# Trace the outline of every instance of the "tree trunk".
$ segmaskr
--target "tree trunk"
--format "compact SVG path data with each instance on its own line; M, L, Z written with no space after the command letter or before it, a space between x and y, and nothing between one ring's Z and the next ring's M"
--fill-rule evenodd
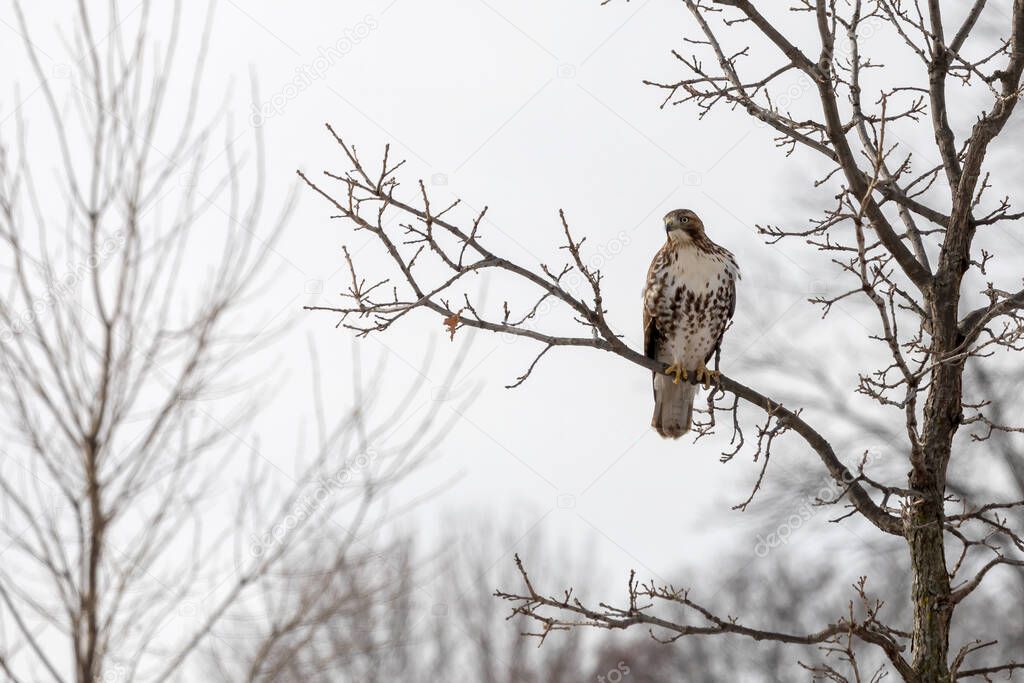
M962 422L962 409L964 360L952 360L963 340L958 327L958 313L961 282L965 271L973 230L967 223L969 203L961 197L954 204L953 218L939 261L939 270L934 280L931 295L932 330L931 359L934 367L923 415L923 435L911 452L910 489L919 494L910 499L904 512L904 529L911 556L913 625L912 642L912 666L920 683L949 682L949 629L952 613L950 582L944 551L944 506L947 467L951 457L953 440Z
M909 507L905 514L906 536L910 551L913 578L912 591L913 619L912 666L921 683L949 681L948 658L950 610L950 584L945 561L943 537L941 499L937 502L934 495L929 495L929 499Z

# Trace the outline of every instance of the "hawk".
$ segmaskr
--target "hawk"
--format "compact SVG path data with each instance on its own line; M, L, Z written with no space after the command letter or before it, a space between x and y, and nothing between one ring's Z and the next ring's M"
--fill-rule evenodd
M651 262L643 295L644 348L646 357L669 365L664 374L652 373L655 404L652 425L664 438L677 438L691 430L693 405L697 386L688 382L691 370L697 382L703 382L706 388L719 376L705 365L719 348L724 331L734 312L736 300L736 282L741 276L733 254L710 240L699 217L690 209L677 209L663 217L667 240Z

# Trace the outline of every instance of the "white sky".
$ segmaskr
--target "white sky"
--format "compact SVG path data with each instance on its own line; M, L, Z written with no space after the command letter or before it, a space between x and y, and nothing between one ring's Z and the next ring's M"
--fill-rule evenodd
M796 330L803 349L816 341L807 327L820 317L806 296L835 286L828 270L813 270L794 248L765 247L753 228L755 222L785 222L800 214L812 198L802 173L810 162L803 155L787 161L766 132L740 113L714 115L699 123L690 107L658 109L663 96L641 79L672 80L681 72L668 50L681 47L687 20L682 2L612 3L478 0L297 2L223 0L218 8L204 97L213 108L233 82L237 129L249 124L247 74L257 74L261 99L283 105L264 121L270 206L283 202L298 167L313 176L323 169L344 171L343 156L322 127L326 121L374 161L386 142L409 161L403 175L407 191L424 177L440 202L458 195L471 207L491 207L483 235L494 250L531 265L559 260L559 207L594 253L604 253L605 294L615 328L639 349L640 292L648 263L664 237L660 217L672 208L691 207L701 215L712 238L736 252L743 272L735 326L724 344L723 368L745 368L744 379L769 376L751 364L763 353L790 354L796 341L781 333ZM593 538L603 573L619 578L632 566L663 577L726 545L755 546L755 533L728 507L745 499L757 469L745 458L720 466L716 443L664 442L648 427L652 405L648 373L597 351L553 350L525 385L513 391L502 388L522 372L539 349L531 342L463 332L450 344L437 317L424 314L410 317L388 334L359 342L364 361L388 354L387 388L397 395L416 374L427 345L437 347L428 382L438 383L460 344L472 343L456 394L479 391L443 444L441 458L399 493L408 500L454 478L455 482L420 506L401 524L429 530L458 516L483 518L569 539ZM272 379L280 389L259 424L262 455L288 471L294 460L295 436L311 417L308 345L312 340L319 353L331 406L347 405L353 335L334 328L334 316L301 312L302 304L334 305L347 283L340 248L346 243L369 280L386 263L372 240L329 218L330 207L306 190L273 260L281 275L251 323L259 330L292 317L287 332L250 363L254 391ZM16 105L28 120L45 112L29 75L5 69L0 97L0 134L8 134ZM282 101L286 85L327 48L350 36L360 36L308 89ZM59 66L64 49L43 9L33 7L34 37ZM10 9L0 10L0 57L23 66ZM776 467L798 471L807 460L786 457L799 446L794 439L777 457ZM869 315L853 306L837 316L855 326ZM505 297L497 282L486 291L492 305ZM558 495L573 496L572 509L558 509ZM767 392L785 395L785 389L751 380ZM193 15L184 24L194 34L197 24ZM14 83L19 81L21 101L12 97ZM549 323L565 327L553 311ZM175 84L182 99L188 83ZM190 34L183 55L197 39Z

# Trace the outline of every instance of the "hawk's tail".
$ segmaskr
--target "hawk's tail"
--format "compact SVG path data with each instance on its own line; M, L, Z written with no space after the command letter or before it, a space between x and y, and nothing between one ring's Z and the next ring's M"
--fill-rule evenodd
M685 434L691 429L692 423L693 402L697 391L697 386L686 382L675 384L670 376L657 373L654 378L654 388L655 404L652 425L662 437L675 439Z

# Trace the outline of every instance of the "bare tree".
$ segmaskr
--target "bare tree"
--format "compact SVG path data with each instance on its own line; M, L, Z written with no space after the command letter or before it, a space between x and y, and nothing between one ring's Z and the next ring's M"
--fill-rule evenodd
M693 638L684 647L665 647L656 640L636 634L608 632L597 645L597 661L590 672L589 680L621 680L612 671L629 671L620 678L635 683L655 683L659 681L696 680L712 682L739 681L794 681L801 672L801 662L813 661L819 654L815 646L786 645L768 640L747 648L740 634L709 639ZM774 558L767 567L759 567L753 571L737 571L718 588L719 600L730 609L738 609L745 605L757 605L760 613L772 623L793 625L826 618L835 598L841 596L846 586L838 585L833 579L835 567L827 561L810 568L796 562L787 563ZM859 652L860 657L870 659L865 669L877 670L883 663L870 652ZM740 566L749 559L736 552L734 560ZM686 569L676 573L685 576Z
M415 548L405 536L387 537L383 530L409 509L410 502L396 508L385 503L388 492L429 461L474 392L468 392L445 420L440 419L442 404L417 377L394 407L384 406L373 388L381 386L387 365L381 363L367 379L354 378L353 408L336 427L320 422L317 453L302 478L303 485L283 501L277 524L259 540L258 556L273 556L275 562L255 578L247 598L225 607L225 621L216 644L208 648L208 661L219 679L252 681L335 680L339 672L360 672L358 680L394 680L413 661L405 636L412 617L408 603L415 595L422 571L411 554ZM461 366L462 354L437 389L440 395L447 395ZM426 360L421 373L430 369Z
M441 535L437 549L426 546L412 534L396 537L377 561L342 571L320 562L322 554L314 552L300 558L290 574L292 591L271 590L272 595L291 595L293 599L329 590L337 599L322 604L326 611L298 621L274 610L266 622L278 625L274 633L284 633L286 625L294 627L291 633L275 639L265 637L263 620L252 622L243 642L248 644L238 665L219 651L213 659L221 663L220 679L228 681L239 680L238 669L249 672L244 680L295 681L370 681L464 680L491 683L531 683L575 681L583 674L587 651L582 634L574 634L540 650L504 625L504 615L494 609L489 585L515 579L513 566L506 561L511 548L521 547L536 555L552 556L555 543L540 530L503 529L484 523L460 526L463 522L453 519L444 524L459 530ZM580 558L572 566L586 567L589 563ZM525 628L526 617L518 617L515 624ZM328 548L340 545L340 538Z
M382 521L375 505L388 488L424 461L440 434L433 429L437 408L425 401L413 440L401 442L395 416L355 382L355 410L338 415L319 402L316 450L289 458L296 469L287 473L260 456L253 421L263 401L252 377L238 371L273 331L253 327L251 299L270 281L267 263L292 207L291 193L276 218L265 218L262 144L257 131L254 160L242 157L225 108L200 125L200 92L213 14L210 4L192 69L173 69L182 58L182 5L144 1L125 13L115 1L100 9L79 1L68 46L76 61L55 79L18 1L13 8L48 116L19 120L13 142L0 146L0 230L4 295L0 305L0 398L5 406L0 481L4 559L0 575L0 665L6 681L180 680L195 654L220 635L220 624L295 554L316 546L340 567L372 563L367 534ZM330 608L334 596L327 591L291 607L295 616ZM192 94L184 102L170 96L176 72L188 81ZM335 524L345 525L344 543L326 548L324 533ZM166 41L150 35L160 25L170 27ZM374 411L388 412L378 424Z
M537 637L579 626L621 629L646 624L668 641L692 635L739 635L753 640L828 647L839 659L810 666L816 676L833 680L862 680L855 642L875 647L899 676L908 681L945 681L1020 670L1024 663L982 659L1001 634L977 632L964 642L949 642L953 614L995 570L1024 568L1022 529L1008 523L1008 512L1024 507L1024 499L974 496L948 484L948 468L966 453L964 443L1022 430L994 414L987 395L965 393L965 371L1020 361L1024 295L1017 273L998 276L1000 251L989 244L986 232L1024 218L1008 197L989 199L994 191L1008 192L1013 180L999 181L985 158L1012 141L1001 135L1020 98L1024 55L1024 0L991 4L981 0L953 8L939 0L801 0L789 9L762 10L747 0L685 0L697 35L687 41L698 54L673 53L686 74L677 81L650 84L666 91L666 102L691 104L702 117L730 106L760 120L786 154L807 154L824 168L815 186L829 189L836 201L806 227L761 226L768 243L800 239L827 257L851 284L839 295L816 298L826 317L838 301L861 301L876 314L875 329L859 342L864 349L881 342L889 358L879 367L862 367L854 391L886 409L907 475L882 477L865 458L844 464L823 427L811 424L800 412L726 375L710 395L698 438L724 426L735 446L722 459L751 451L759 473L744 510L765 479L775 443L792 432L812 451L837 487L837 494L817 503L845 508L837 520L860 516L878 533L900 540L912 577L908 623L892 624L870 581L860 583L830 622L805 632L748 624L721 614L686 590L631 579L625 603L583 604L571 590L550 594L520 569L525 588L497 594L538 623ZM482 222L487 211L467 213L459 202L436 207L422 182L412 193L403 192L388 148L379 164L370 164L328 126L349 167L320 181L298 174L346 220L375 236L390 258L395 272L365 274L349 259L351 286L344 304L328 308L361 336L384 331L420 308L440 316L453 335L466 326L538 341L539 356L510 386L526 381L542 357L557 347L583 347L605 351L650 371L665 369L621 341L603 301L601 272L588 266L583 239L576 239L562 213L565 265L532 265L513 261L488 247ZM536 299L487 310L473 302L466 280L475 273L491 273L534 288ZM867 53L869 28L877 44L889 44L918 67L916 77L904 81L880 70L882 58ZM916 169L905 141L928 124L939 163ZM550 302L562 308L580 331L574 335L534 326L537 308ZM815 97L780 107L777 89L795 73ZM982 17L997 28L998 40L983 40L976 29ZM685 610L686 620L663 616L673 608ZM955 101L946 95L951 82L959 87Z

